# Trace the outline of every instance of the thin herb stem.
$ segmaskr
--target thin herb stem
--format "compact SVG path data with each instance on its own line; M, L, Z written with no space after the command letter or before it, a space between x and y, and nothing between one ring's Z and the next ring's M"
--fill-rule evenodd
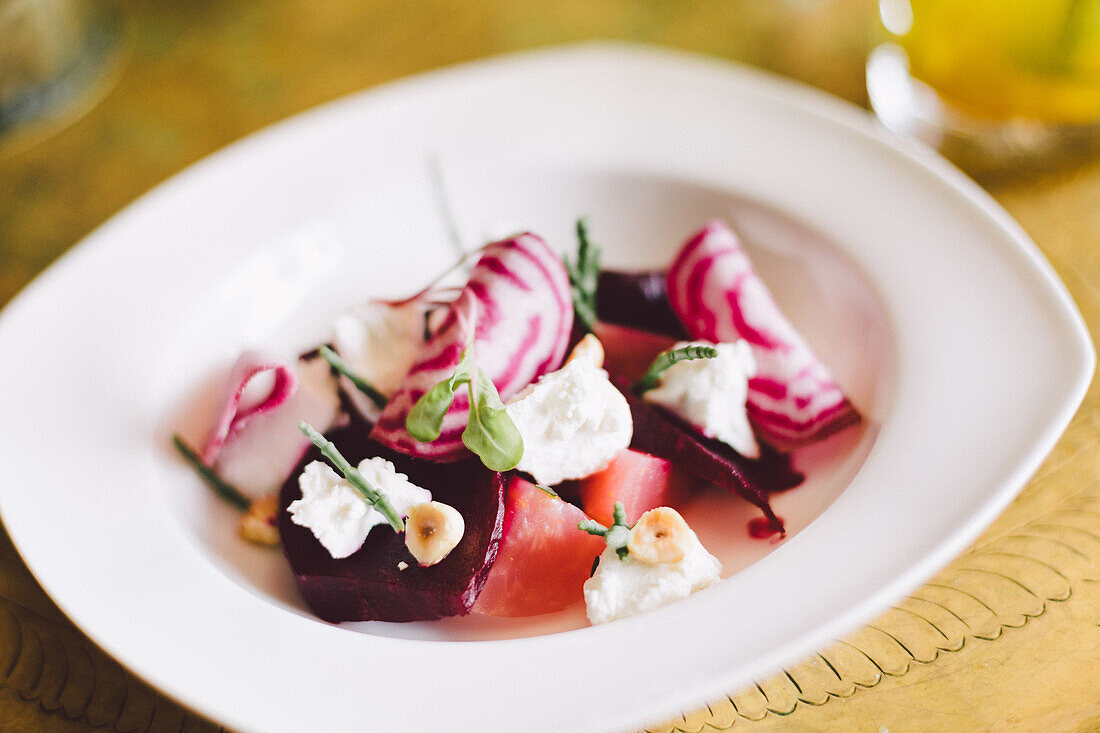
M579 522L578 525L578 529L592 535L596 536L605 537L608 530L608 528L591 519L587 519Z
M605 527L594 520L590 519L581 520L578 524L578 529L592 535L602 537L610 548L614 549L619 559L625 562L629 554L628 546L631 527L627 524L624 507L621 502L615 502L613 509L613 522L610 527Z
M633 391L639 395L657 386L658 381L663 372L673 365L682 361L713 358L718 355L717 349L713 347L692 345L675 349L666 350L657 356L646 372L632 387Z
M251 499L234 486L220 477L214 469L204 463L198 453L193 449L178 435L173 435L173 443L180 453L207 484L223 499L241 511L247 511L252 503Z
M616 502L613 507L613 514L614 524L625 526L628 526L625 514L624 505L620 502Z
M319 349L319 354L328 362L331 367L351 381L359 391L371 400L380 410L385 408L388 401L386 397L365 379L357 373L332 349L326 345L322 345Z
M440 274L423 289L405 298L391 301L387 301L390 305L400 306L425 297L430 293L441 292L452 288L441 289L436 286L461 267L468 264L475 257L480 257L484 251L492 243L488 243L462 255L459 259Z
M592 245L588 237L586 221L582 218L577 220L576 231L579 243L576 262L572 264L566 256L564 261L571 287L571 293L575 314L587 331L591 332L597 319L596 299L601 253L600 248Z
M448 232L449 238L453 247L461 257L465 252L453 214L443 177L438 155L433 153L428 156L427 161L432 190L440 216Z
M401 516L389 501L385 494L372 487L357 469L350 464L340 453L334 444L306 422L299 422L298 427L333 465L340 471L351 485L358 490L371 505L384 516L395 532L401 532L405 529L403 520Z

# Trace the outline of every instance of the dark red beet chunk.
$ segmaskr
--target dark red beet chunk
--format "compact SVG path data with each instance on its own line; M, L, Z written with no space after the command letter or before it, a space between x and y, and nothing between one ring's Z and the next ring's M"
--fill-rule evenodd
M722 442L702 436L697 430L662 408L645 402L620 384L620 388L631 407L634 431L630 448L666 459L681 469L733 492L760 508L775 532L784 533L783 521L771 510L768 497L770 493L791 488L801 483L805 477L793 469L788 456L761 444L761 457L755 460L747 459Z
M670 305L667 293L667 273L660 271L631 273L603 270L599 275L597 290L597 315L600 321L666 335L678 340L690 340L690 336Z
M349 426L332 430L326 435L354 466L365 457L381 456L393 462L399 472L407 474L412 482L431 491L433 498L455 507L465 519L465 535L457 547L439 564L422 569L405 547L403 534L398 535L387 524L373 528L361 549L345 559L333 559L307 528L294 524L285 508L301 495L297 482L303 466L313 460L324 460L316 448L311 449L281 489L278 524L283 548L306 602L317 616L330 622L376 620L404 622L467 614L480 592L496 558L503 528L505 478L484 468L477 459L459 463L435 464L390 451L366 437L369 431L358 419ZM409 564L405 571L398 568L400 562Z

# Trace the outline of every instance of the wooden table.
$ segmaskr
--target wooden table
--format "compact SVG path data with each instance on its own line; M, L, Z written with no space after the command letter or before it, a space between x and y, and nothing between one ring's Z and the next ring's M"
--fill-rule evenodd
M342 94L423 70L496 53L588 38L615 38L663 44L748 61L816 84L859 103L863 101L862 58L868 39L867 0L824 0L814 3L609 0L578 2L491 0L398 2L393 0L166 2L123 3L129 32L118 80L96 108L58 134L0 157L0 305L79 239L136 197L197 159L271 122ZM1020 496L971 549L920 590L865 628L782 673L652 730L859 730L863 731L1020 730L1100 730L1100 395L1095 386L1058 446ZM98 650L58 612L27 571L6 536L0 533L0 731L217 730L143 684ZM1100 162L1081 161L1069 171L1002 182L991 192L1038 242L1078 303L1091 330L1100 325Z

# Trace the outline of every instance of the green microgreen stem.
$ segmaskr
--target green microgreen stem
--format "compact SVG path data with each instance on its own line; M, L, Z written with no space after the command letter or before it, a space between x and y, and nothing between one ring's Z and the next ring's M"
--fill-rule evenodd
M614 550L621 561L626 561L629 554L628 546L631 527L626 523L625 511L622 502L616 502L613 509L613 524L609 527L605 527L594 520L590 519L583 520L577 524L579 529L592 535L604 537L608 547Z
M299 422L298 427L333 465L341 472L349 483L360 492L363 496L387 521L394 530L399 533L405 530L403 519L390 502L384 493L371 486L357 469L346 460L331 441L327 440L323 435L306 422Z
M349 379L359 391L369 399L380 409L384 409L388 401L386 397L365 379L357 373L332 349L326 345L322 345L319 349L319 353L333 369Z
M252 503L251 499L233 485L226 481L212 468L204 463L198 453L193 449L178 435L173 435L173 442L176 448L192 467L215 492L219 496L241 511L247 511Z
M657 386L659 379L663 372L673 365L682 361L713 358L719 355L715 347L690 345L685 347L666 350L656 357L646 372L632 387L633 391L639 395Z
M541 483L537 483L533 484L539 489L545 493L555 498L560 498L560 495L552 488Z
M592 245L589 239L585 219L577 220L576 227L578 242L578 251L576 263L571 262L567 256L563 259L570 283L575 315L588 332L592 331L597 318L596 305L596 296L601 256L601 250L598 246Z

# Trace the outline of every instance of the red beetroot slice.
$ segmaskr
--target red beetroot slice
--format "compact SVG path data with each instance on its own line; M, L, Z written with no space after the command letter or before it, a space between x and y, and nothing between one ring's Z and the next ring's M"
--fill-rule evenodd
M675 341L691 339L688 332L670 304L667 291L667 273L663 271L627 272L603 270L599 273L597 291L597 317L606 323L617 325L668 336Z
M313 447L282 487L278 525L284 551L297 580L304 599L316 615L329 622L376 620L400 622L431 619L469 613L497 556L504 519L504 476L486 470L477 460L445 465L430 463L390 451L367 439L363 424L354 420L351 425L330 431L327 436L354 466L365 457L381 456L389 460L414 483L432 492L433 498L455 507L465 519L465 534L456 548L441 562L428 568L420 567L404 545L404 535L393 532L387 524L373 528L361 549L345 559L333 559L307 528L294 524L285 508L300 495L298 480L302 467L311 460L324 460ZM397 566L404 561L409 566L403 571Z
M585 513L600 523L608 526L614 521L613 509L616 502L622 503L628 524L632 524L646 511L661 506L676 506L689 491L689 479L668 460L629 448L621 451L612 459L607 468L580 481L579 492Z
M769 494L791 488L801 483L805 477L792 468L789 457L761 444L761 458L754 460L747 459L722 442L704 437L692 427L662 408L645 402L622 384L617 384L631 406L634 430L630 448L667 459L674 465L696 476L733 492L760 508L776 532L784 532L783 524L770 507Z
M439 439L430 443L419 443L406 431L405 422L415 402L436 384L452 375L471 334L475 333L473 348L477 365L491 378L504 402L536 378L559 367L572 332L573 314L568 277L561 259L535 234L526 233L486 246L472 271L468 282L420 353L402 384L382 412L372 434L373 439L397 451L437 461L458 461L470 456L460 438L468 420L469 392L461 387L445 417Z
M561 610L583 599L583 584L590 574L594 560L605 548L605 539L582 532L576 525L587 517L579 508L540 489L522 478L514 477L508 483L503 535L498 556L487 581L472 611L479 614L510 617L529 616Z
M715 219L687 241L672 264L668 274L668 299L693 338L725 343L744 338L750 345L757 363L757 374L749 381L747 408L750 419L764 441L784 450L810 444L859 421L860 417L832 376L780 310L750 262L735 233L722 222Z

